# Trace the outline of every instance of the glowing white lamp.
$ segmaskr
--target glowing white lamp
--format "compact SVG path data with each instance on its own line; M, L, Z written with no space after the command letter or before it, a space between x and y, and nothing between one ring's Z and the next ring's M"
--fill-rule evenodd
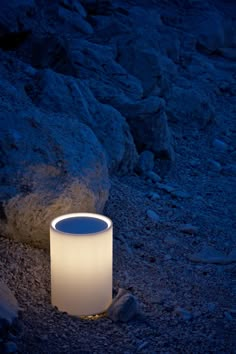
M90 213L73 213L58 217L51 222L50 229L50 245L51 267L51 303L61 311L64 311L72 315L80 316L85 315L94 315L105 311L111 303L112 298L112 221L108 218L102 215Z

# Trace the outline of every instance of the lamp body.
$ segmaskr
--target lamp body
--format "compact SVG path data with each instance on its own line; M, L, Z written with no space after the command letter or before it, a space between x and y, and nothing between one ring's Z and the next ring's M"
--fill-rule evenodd
M51 268L51 303L60 310L76 316L94 315L105 311L111 303L112 298L112 223L110 219L102 215L90 213L74 213L61 216L52 221L50 227L50 246Z

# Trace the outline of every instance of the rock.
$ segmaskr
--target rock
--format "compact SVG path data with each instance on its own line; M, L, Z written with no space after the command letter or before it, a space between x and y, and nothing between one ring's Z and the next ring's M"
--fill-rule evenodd
M161 181L161 177L156 173L152 171L148 171L146 174L146 177L152 179L150 180L156 183L159 183Z
M145 97L156 93L161 93L161 91L163 96L169 89L168 82L170 82L176 77L177 73L176 67L173 61L169 59L166 55L162 55L154 46L150 46L150 43L145 34L138 37L131 38L127 37L125 41L124 39L118 43L118 53L119 63L130 73L139 79L142 83ZM156 39L158 38L158 34L156 34ZM159 92L158 92L157 88L159 88Z
M7 286L7 285L2 282L0 282L0 336L5 334L6 330L13 324L18 317L19 307L18 303L15 297L11 291Z
M151 192L147 194L147 197L152 200L155 201L160 199L160 195L158 193L154 192Z
M210 313L214 313L215 312L217 307L215 303L208 303L207 305L207 309Z
M219 152L223 153L227 151L227 147L228 148L226 143L219 139L214 139L212 144L215 149Z
M83 81L78 81L74 78L60 75L49 69L39 71L32 81L27 85L26 90L33 103L39 107L45 109L50 112L63 113L68 116L69 121L73 118L74 121L78 120L90 127L96 135L106 152L109 171L113 173L117 172L121 175L132 171L137 161L137 152L130 132L129 127L124 118L118 111L109 105L102 104L96 99L91 91Z
M137 167L137 171L142 174L146 174L153 170L154 164L154 155L151 151L145 150L140 154Z
M208 161L208 165L211 170L216 172L220 172L222 168L221 164L217 161L210 159Z
M127 106L119 107L119 110L121 110L127 119L128 123L129 124L136 144L139 150L144 149L144 148L153 152L156 156L164 159L168 159L173 161L175 157L173 146L173 140L172 135L170 130L165 112L163 110L162 104L159 99L155 98L155 102L159 106L154 109L151 108L153 103L148 104L152 99L152 97L147 98L149 99L144 100L139 103L131 105L132 109L130 111Z
M175 310L175 311L180 317L186 321L188 321L192 319L193 317L193 315L187 310L183 308L179 307L178 306Z
M131 130L136 145L139 151L148 150L152 152L158 157L165 159L174 160L175 156L174 151L172 134L168 124L167 118L164 110L165 104L164 100L156 96L150 96L141 100L125 99L120 99L118 95L116 94L115 98L109 100L113 106L121 112L126 118Z
M16 343L9 341L10 342L6 342L4 345L4 354L8 354L15 353L18 351L18 347L17 347Z
M179 228L179 231L187 234L194 235L198 233L199 228L195 226L194 226L191 224L183 224L185 225L181 225Z
M166 112L168 117L169 121L174 123L181 124L185 123L193 125L194 124L201 128L203 128L214 120L215 113L209 97L208 98L208 94L199 88L197 90L194 88L182 88L174 85L171 91L167 98Z
M162 183L158 183L157 181L156 185L159 189L163 190L168 193L171 193L175 191L177 187L171 186L173 185Z
M107 312L108 317L113 321L116 322L120 321L121 322L127 322L136 316L139 312L138 305L136 298L130 293L125 290L120 288L118 291L118 293L114 299L112 303L108 309Z
M69 10L72 11L79 13L81 16L85 18L87 15L87 14L84 7L80 4L82 3L76 0L60 0L60 5Z
M167 253L164 257L164 260L167 261L172 259L172 256L168 254Z
M65 8L61 7L59 7L58 14L59 18L64 25L69 26L67 25L71 26L72 30L76 30L86 35L90 35L93 33L93 29L91 25L84 19L84 16L81 16L79 13L71 11Z
M231 312L225 311L224 310L224 314L225 318L229 321L232 321L233 320L233 316L229 313Z
M5 83L3 89L5 100L0 101L2 129L0 131L0 139L3 143L1 159L2 166L1 173L2 182L1 187L1 200L2 210L0 222L0 230L2 235L19 241L26 242L38 247L49 248L49 237L48 228L51 220L55 217L65 213L83 211L102 212L109 193L109 181L106 158L103 148L90 128L80 122L59 114L43 113L32 107L21 92L20 88L17 90ZM20 100L21 106L16 105L16 112L12 108L12 102L9 97L13 98L15 103ZM7 112L7 105L10 105Z
M150 209L146 211L146 213L148 217L152 222L157 223L160 221L160 216L154 211Z
M175 198L186 199L191 198L191 196L188 192L179 190L175 190L171 192L171 196Z
M199 252L189 256L190 260L196 263L214 264L225 265L229 264L234 263L236 262L236 251L234 250L228 255L227 256L210 246L206 246Z
M80 79L86 80L87 85L89 86L95 96L100 102L109 104L118 109L118 106L130 100L137 100L142 97L143 91L141 84L138 79L131 75L120 65L116 62L116 52L113 46L103 45L90 42L84 39L76 39L70 42L71 54L71 59L76 66Z
M172 236L169 235L165 237L164 242L168 244L169 245L174 245L178 243L178 242L177 238L176 238Z
M223 167L221 172L222 172L223 175L230 176L236 176L236 164L230 164L228 165L227 165Z

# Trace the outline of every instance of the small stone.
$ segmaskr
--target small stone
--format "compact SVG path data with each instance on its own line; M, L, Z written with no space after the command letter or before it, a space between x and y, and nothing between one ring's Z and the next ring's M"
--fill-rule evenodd
M179 232L180 231L184 233L194 235L192 234L197 234L198 230L198 227L194 226L191 224L183 224L185 225L181 225L179 228Z
M190 194L184 191L177 190L172 192L171 193L172 197L176 198L180 198L185 199L192 197L191 196Z
M174 237L169 235L165 237L164 242L170 245L174 245L178 243L178 240Z
M171 185L162 183L156 183L157 187L162 190L167 191L165 192L170 193L176 190L177 188Z
M200 161L197 159L193 159L189 161L190 165L193 167L198 167L200 165Z
M178 306L175 310L176 313L185 320L188 321L193 318L193 316L190 312L183 308L179 307Z
M144 151L140 154L137 167L137 171L141 173L142 174L147 174L153 170L154 166L154 155L151 151L145 150L147 151Z
M108 309L107 314L110 319L115 322L127 322L133 318L138 314L138 304L136 298L130 293L125 290L120 288L117 295Z
M224 166L221 172L222 172L223 175L232 176L236 176L236 164L231 164Z
M216 304L214 303L208 303L207 306L208 311L212 313L215 312L216 308Z
M153 201L158 200L160 199L160 195L158 193L154 192L151 192L147 194L147 197L151 200Z
M159 175L152 171L148 171L146 174L146 176L152 180L153 182L157 183L161 181L161 177Z
M225 318L230 321L234 320L233 319L232 315L227 311L225 311L224 314Z
M156 223L160 221L160 216L154 211L150 209L146 211L146 213L148 217L152 222Z
M164 256L164 260L166 260L167 261L172 259L172 256L168 254Z
M236 253L234 256L234 251L233 251L227 256L210 246L206 246L199 252L189 256L189 259L193 262L197 263L212 264L217 264L224 265L236 262Z
M219 152L223 152L222 153L227 151L227 144L221 140L216 138L216 140L215 138L212 144L215 149Z
M216 172L220 172L222 168L221 164L218 162L212 159L209 159L208 161L208 165L210 169Z
M139 351L145 348L148 344L148 342L141 342L141 345L140 343L137 349L137 351Z
M18 349L16 343L10 341L6 343L5 342L4 349L4 353L8 354L12 353L16 353Z

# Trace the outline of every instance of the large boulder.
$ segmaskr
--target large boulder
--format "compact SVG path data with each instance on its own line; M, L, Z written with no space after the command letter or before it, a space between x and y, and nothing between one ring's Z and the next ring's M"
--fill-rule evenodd
M37 72L33 79L26 84L26 91L33 103L49 112L62 113L69 115L70 119L78 120L90 127L103 146L106 154L109 171L123 174L133 170L137 160L137 153L129 127L124 118L116 109L109 105L100 103L95 97L84 81L69 77L60 75L48 69Z
M167 99L166 110L169 121L175 124L184 123L191 125L195 125L199 128L204 128L215 119L215 114L214 109L211 103L211 100L206 91L200 88L184 87L173 86L173 87Z
M98 100L103 103L108 103L112 105L114 101L123 100L126 96L131 99L138 99L142 97L143 91L140 81L124 69L116 60L116 56L117 54L114 46L102 45L90 42L86 40L76 39L70 42L72 59L78 69L79 75L80 78L86 80L89 86Z
M54 217L65 213L82 211L95 212L102 212L103 208L108 197L109 185L108 171L104 151L96 136L88 126L76 120L58 113L43 113L28 104L23 111L22 107L27 100L20 88L16 89L7 82L0 81L0 91L3 99L0 107L1 113L0 118L1 124L0 139L2 143L0 152L1 180L1 210L0 231L2 235L40 247L45 248L49 247L49 235L48 230L50 222ZM12 109L12 102L16 103Z
M174 156L173 141L171 131L169 127L167 117L165 113L165 101L161 98L153 96L148 97L148 98L134 102L127 102L122 105L119 105L119 109L126 117L129 124L137 147L139 151L148 150L152 151L156 156L162 159L174 160Z
M151 35L147 33L147 37L143 34L139 36L135 35L128 37L117 42L117 55L118 61L128 72L141 81L144 93L142 94L146 97L149 95L162 93L160 94L165 95L166 86L166 82L170 82L174 80L177 74L177 69L175 63L165 54L170 52L169 47L175 48L176 44L172 42L165 44L165 38L161 38L159 34L156 34L155 42ZM175 55L171 53L170 57ZM177 58L180 54L176 54Z

